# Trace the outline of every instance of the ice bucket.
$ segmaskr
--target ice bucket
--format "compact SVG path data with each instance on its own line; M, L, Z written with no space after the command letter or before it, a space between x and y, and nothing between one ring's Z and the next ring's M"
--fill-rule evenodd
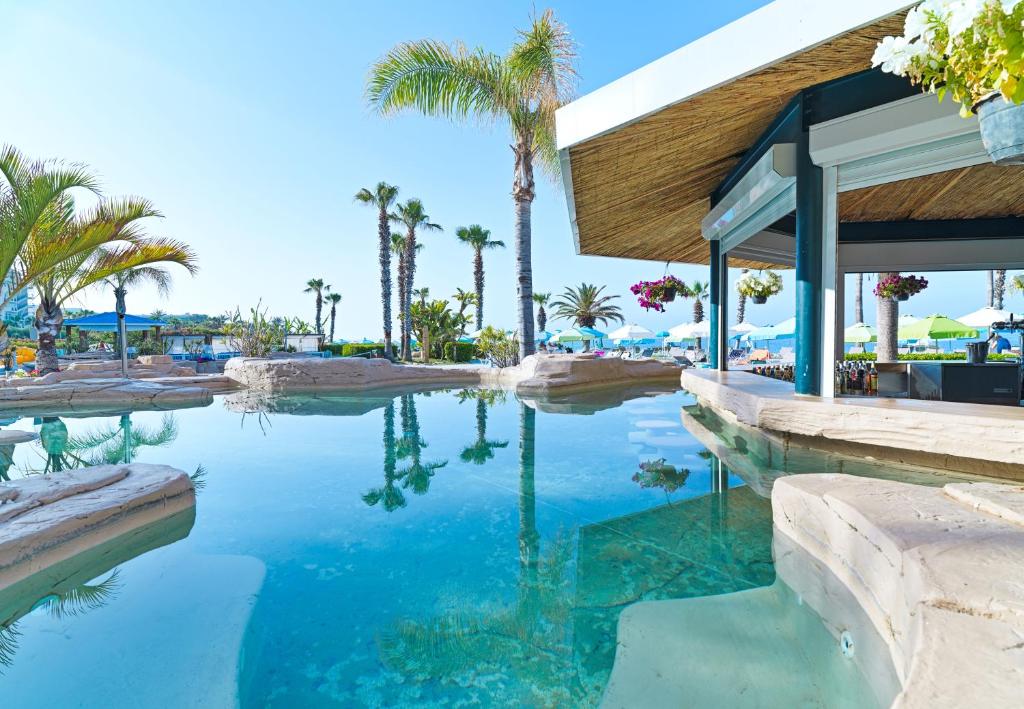
M987 341L971 342L966 344L966 355L968 363L985 363L987 360L989 346Z

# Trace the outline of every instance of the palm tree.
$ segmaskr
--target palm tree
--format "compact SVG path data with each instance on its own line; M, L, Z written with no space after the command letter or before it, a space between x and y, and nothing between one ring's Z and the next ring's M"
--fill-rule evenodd
M377 207L378 213L378 229L381 294L383 309L383 325L384 347L387 357L392 357L392 340L391 282L390 261L392 246L389 213L398 195L398 187L380 181L374 190L362 189L355 195L355 200L369 206Z
M398 258L397 271L399 306L400 341L404 341L406 330L406 309L408 280L406 276L406 238L399 234L391 234L391 252ZM414 252L419 253L423 248L423 244L417 243Z
M170 293L171 277L167 270L159 266L142 266L114 273L111 277L104 279L104 283L112 288L115 298L115 311L119 319L118 338L121 337L120 321L124 319L126 312L126 297L128 288L148 281L154 284L161 295L165 296ZM156 310L149 316L154 320L160 320L163 316L162 311ZM127 342L120 342L120 348L127 348Z
M394 400L390 400L385 407L384 416L383 445L384 449L384 483L382 487L372 489L362 496L363 502L372 507L382 502L385 511L392 512L407 505L404 495L397 486L399 478L397 474L397 460L398 452L395 434L395 413Z
M440 231L441 227L437 224L431 222L422 202L414 198L396 206L395 211L389 214L389 219L393 222L403 224L406 229L404 256L405 276L404 329L401 356L404 361L411 361L411 313L410 308L415 272L415 261L417 250L416 236L418 230Z
M529 29L519 32L519 38L504 57L481 49L470 51L460 44L451 46L430 39L399 44L371 67L366 94L372 106L383 116L412 108L426 115L461 121L473 118L507 122L513 135L514 171L512 194L515 206L514 224L521 359L534 352L531 246L531 208L535 193L533 168L535 159L553 175L557 175L558 163L554 140L554 111L573 97L576 81L575 46L566 28L556 20L551 9L533 18Z
M747 297L743 292L739 292L737 299L737 323L740 324L745 321L745 310ZM741 271L741 278L750 271L744 267Z
M857 273L856 278L855 307L855 321L858 323L864 323L863 298L863 273Z
M1004 299L1006 291L1006 269L998 269L994 271L993 296L993 307L1002 310L1004 303Z
M899 308L898 301L891 297L876 296L876 305L877 342L875 351L878 362L895 362L898 358L898 328ZM898 275L898 273L883 272L878 274L879 282L890 276Z
M60 244L34 255L32 263L17 269L16 262L30 236L43 220L57 213L74 188L81 188L99 194L98 183L84 166L30 161L14 147L8 145L0 148L0 239L0 282L5 282L14 270L16 282L0 304L0 309L34 279L74 253L83 244ZM7 324L0 321L0 351L7 348Z
M989 270L987 273L987 307L994 307L995 295L995 274L993 270Z
M534 293L532 297L533 301L539 306L536 314L537 326L539 332L543 332L546 328L547 320L547 314L545 308L551 297L551 293Z
M146 237L140 223L143 219L159 215L148 201L133 198L101 202L93 209L81 214L75 212L73 200L64 197L52 205L45 218L32 231L21 252L13 290L18 290L34 283L39 300L34 323L38 331L37 369L43 374L58 370L56 340L63 323L62 305L82 290L105 281L120 272L162 263L177 263L193 274L196 270L195 255L188 246L176 240ZM57 253L63 257L53 265Z
M325 293L330 290L330 285L325 285L323 278L316 278L308 280L303 293L315 293L315 330L317 334L323 334L322 319L322 314L323 298Z
M327 301L331 304L329 315L330 322L329 333L329 342L333 342L335 334L336 311L338 304L342 299L341 293L331 292L326 297ZM389 335L385 342L385 351L390 354Z
M582 283L578 288L568 287L559 298L551 302L555 318L572 320L580 327L592 327L599 321L605 324L614 321L622 323L624 319L618 306L609 304L611 300L618 298L619 295L601 296L604 286L598 287L592 284Z
M696 280L688 289L688 295L694 299L693 309L694 315L694 323L701 323L704 319L704 310L703 301L708 299L709 295L709 283ZM696 337L696 348L700 351L702 343L702 338Z
M488 440L486 431L487 427L488 407L499 401L504 402L505 398L504 390L467 389L459 392L457 398L460 404L468 400L476 400L476 439L473 444L465 448L460 455L462 461L482 465L494 457L494 449L505 448L509 445L509 441L494 441Z
M455 234L460 241L468 245L474 250L474 283L476 295L476 321L479 328L484 321L484 277L483 250L487 249L506 248L503 241L490 239L490 231L477 224L466 227L458 227Z

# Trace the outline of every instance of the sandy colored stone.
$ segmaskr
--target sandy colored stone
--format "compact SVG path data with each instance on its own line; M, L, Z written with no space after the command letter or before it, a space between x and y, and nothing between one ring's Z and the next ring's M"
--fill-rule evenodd
M775 482L772 497L776 534L785 535L827 567L851 591L886 644L903 688L894 707L1020 707L1020 688L1024 679L1024 527L955 499L941 489L841 475L808 475L783 478ZM984 496L998 506L1001 486L1009 501L1017 500L1017 486L988 485Z
M354 390L384 388L414 384L444 383L474 385L480 383L480 370L484 367L457 367L408 365L394 364L385 359L347 358L321 358L296 357L281 359L236 358L229 360L225 366L225 376L250 389L275 392L329 390Z
M592 390L607 387L636 385L647 382L678 382L682 366L653 360L627 360L609 357L597 357L591 354L558 355L552 354L538 354L527 357L520 365L493 371L486 376L495 384L511 387L523 394L543 395L555 392Z
M1009 477L1024 475L1024 408L987 405L870 397L833 399L795 396L791 384L744 372L722 372L688 369L681 373L681 384L704 404L744 424L807 439L820 445L840 444L867 449L916 452L928 457L932 465L947 460L946 468L964 469L960 464L973 460L991 463L991 470L983 470L984 464L972 464L967 471Z
M1019 525L1024 525L1024 486L1015 486L987 483L951 483L944 487L945 493L956 500L988 514L997 516Z
M3 489L8 497L0 506L0 588L9 585L117 535L186 509L195 503L194 488L188 474L167 466L139 464L99 466L49 475L35 476L4 484ZM17 495L10 497L10 490L17 490Z
M130 408L141 406L153 408L173 408L185 405L204 405L213 402L209 388L197 386L180 386L174 383L116 378L92 378L88 379L67 381L55 384L41 384L22 386L0 387L0 410L18 410L44 406L73 408L115 403Z

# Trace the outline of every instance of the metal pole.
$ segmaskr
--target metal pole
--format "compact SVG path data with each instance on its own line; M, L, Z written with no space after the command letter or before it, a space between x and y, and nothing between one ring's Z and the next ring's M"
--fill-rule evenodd
M128 378L127 367L127 348L126 325L125 318L123 313L118 313L118 332L120 340L121 370L121 374L123 378Z

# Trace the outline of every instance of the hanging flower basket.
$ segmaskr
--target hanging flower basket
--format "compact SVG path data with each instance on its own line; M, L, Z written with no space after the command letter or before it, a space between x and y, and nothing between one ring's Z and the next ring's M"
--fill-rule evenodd
M893 299L899 301L907 301L910 297L919 293L928 287L928 281L922 277L910 276L902 276L898 274L893 274L880 280L874 288L874 294L879 297Z
M739 294L750 298L756 304L765 304L768 298L781 292L783 287L781 277L774 271L759 271L755 274L751 272L743 275L737 282L736 287Z
M983 143L991 160L998 165L1024 164L1024 107L1018 105L1024 102L1024 64L1021 59L1022 27L1024 23L1024 3L1017 0L927 0L907 13L903 36L882 38L871 61L883 71L906 77L926 90L937 94L940 101L948 94L961 106L961 114L965 118L977 113Z
M664 303L673 302L678 294L687 297L689 293L685 284L674 276L668 275L657 281L641 281L631 286L630 290L637 298L639 305L647 310L664 311Z

